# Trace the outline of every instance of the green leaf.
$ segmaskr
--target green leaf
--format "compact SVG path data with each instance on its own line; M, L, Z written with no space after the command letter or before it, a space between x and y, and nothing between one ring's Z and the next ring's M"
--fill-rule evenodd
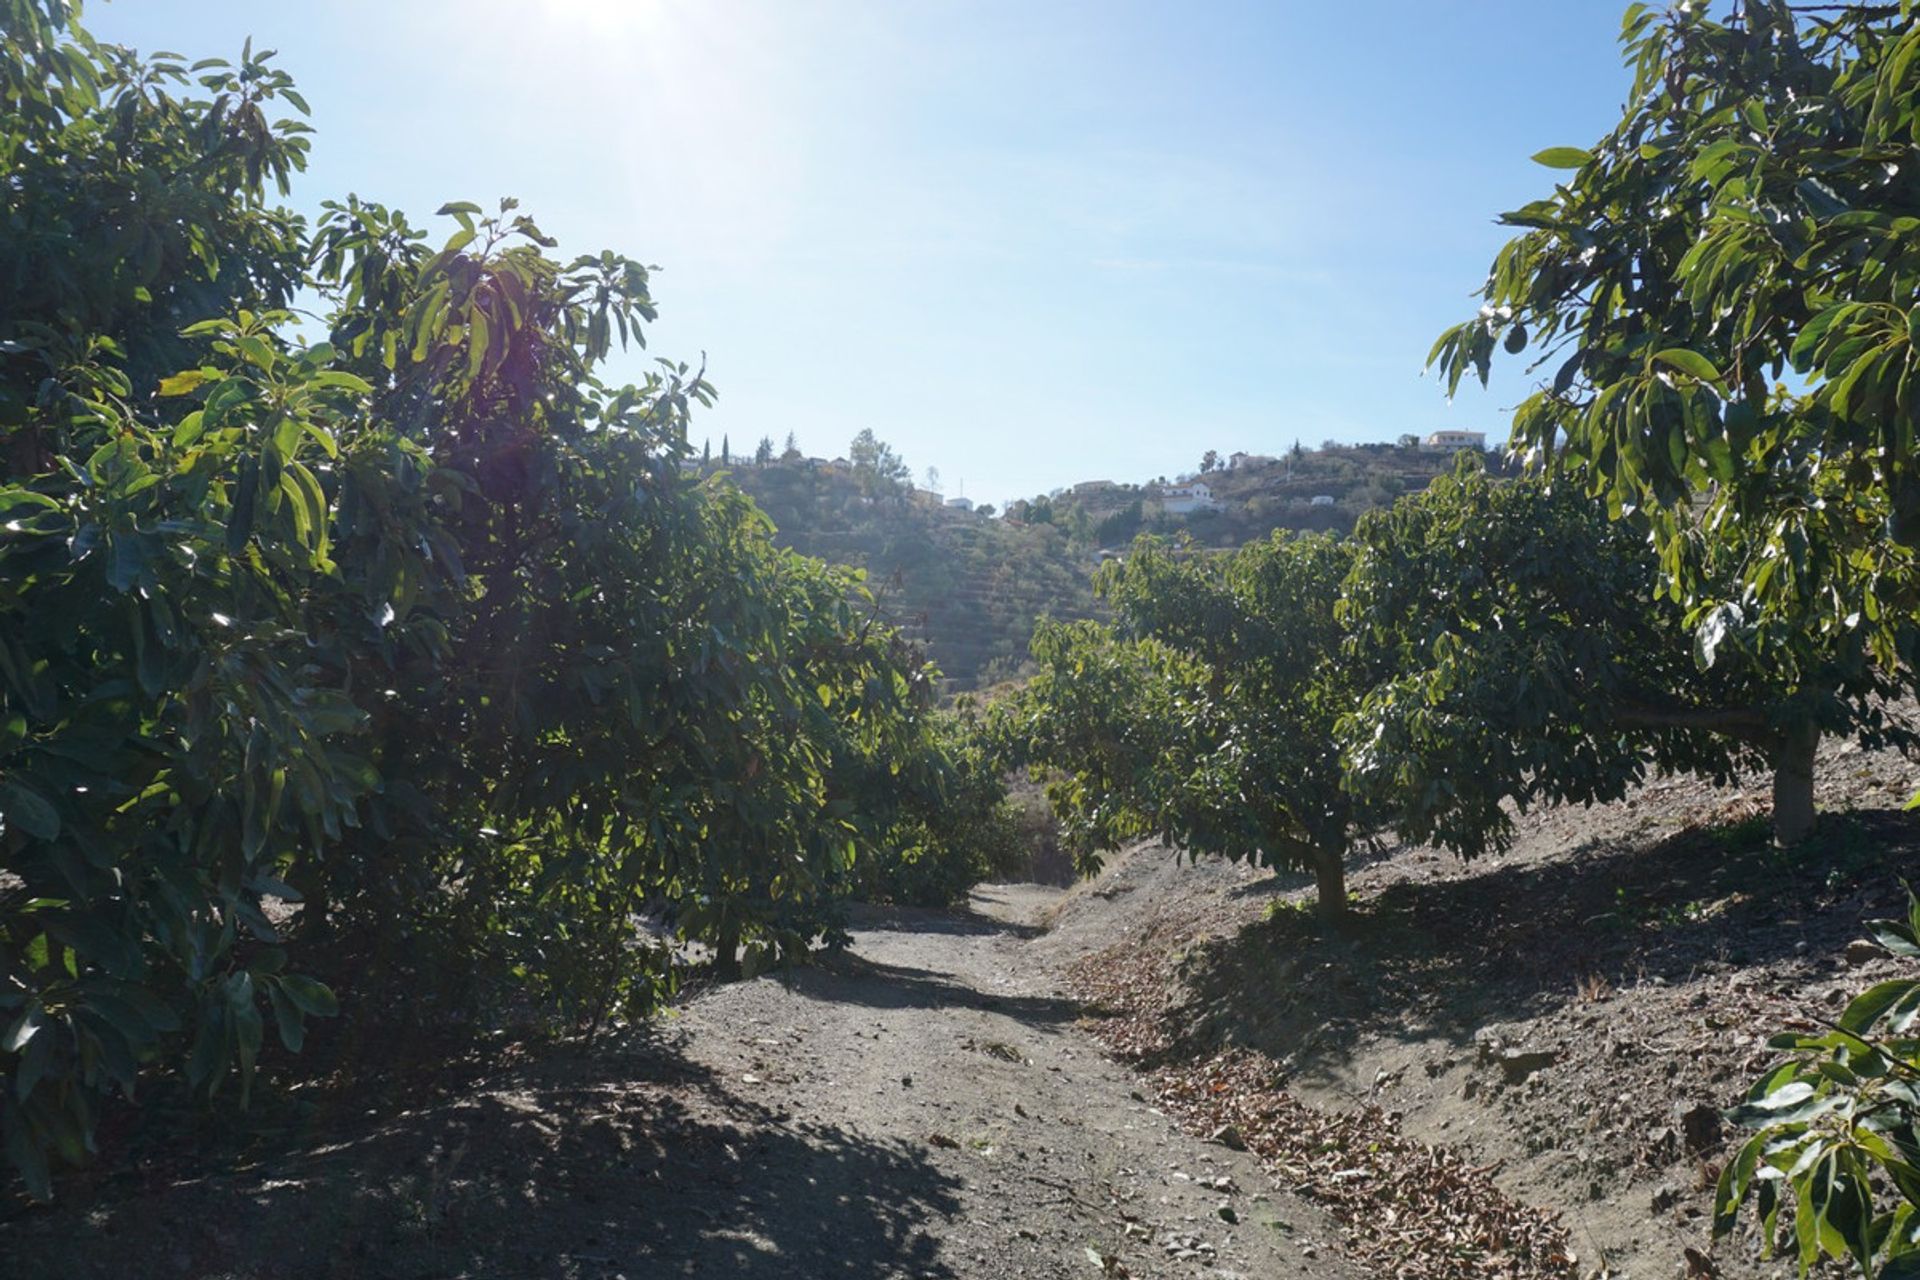
M30 836L46 841L57 839L61 831L61 822L57 809L43 797L17 780L0 781L0 816L4 816L7 826L16 826Z
M0 1041L0 1050L10 1053L17 1053L23 1050L45 1025L45 1016L38 1007L33 1007L17 1017Z
M175 397L189 394L208 382L213 380L218 376L205 370L196 369L186 371L163 378L159 382L156 394L162 397Z
M22 1103L27 1101L35 1086L51 1066L55 1037L50 1034L34 1036L26 1045L15 1068L15 1097Z
M1893 954L1907 958L1920 958L1920 945L1916 945L1911 923L1904 921L1882 920L1867 921L1866 926L1869 936L1877 943Z
M1696 352L1683 348L1669 348L1656 353L1654 358L1692 377L1716 387L1721 386L1721 377L1711 362Z
M1534 154L1531 159L1536 163L1548 168L1565 170L1578 169L1589 163L1593 157L1589 151L1571 146L1559 146L1548 148Z
M271 369L276 360L276 353L272 345L264 338L255 334L248 334L238 340L237 345L243 359L261 369Z
M477 379L488 354L490 327L485 312L476 306L468 310L468 358L467 371L469 379Z
M1887 1011L1904 997L1920 988L1920 983L1909 980L1891 980L1876 984L1850 1001L1838 1021L1840 1027L1855 1034L1864 1036Z
M374 390L372 384L354 374L339 370L328 370L315 375L311 380L311 384L317 387L346 389L366 395Z
M284 975L278 978L279 987L300 1011L310 1016L331 1017L338 1013L338 1002L328 987L313 978L301 975Z
M172 442L176 448L186 448L198 440L204 432L204 410L197 410L184 417L173 433Z
M1719 605L1708 611L1694 632L1694 659L1699 671L1709 671L1715 664L1719 651L1731 633L1732 625L1739 621L1739 612L1733 605Z
M33 1199L45 1202L52 1198L51 1173L45 1149L36 1142L23 1118L12 1108L5 1117L6 1147L8 1156Z
M232 505L228 520L226 542L229 551L237 555L243 550L252 533L258 496L258 474L256 462L250 458L243 463L233 486Z
M303 1016L299 1008L278 984L268 987L277 1030L283 1045L291 1052L298 1053L303 1049L305 1029Z

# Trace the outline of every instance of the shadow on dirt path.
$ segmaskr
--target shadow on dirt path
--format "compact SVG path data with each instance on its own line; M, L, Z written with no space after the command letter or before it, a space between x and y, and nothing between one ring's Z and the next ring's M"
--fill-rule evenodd
M15 1263L38 1256L66 1277L593 1277L721 1274L740 1277L949 1275L923 1225L956 1212L958 1179L936 1168L923 1147L801 1118L730 1089L705 1070L642 1044L551 1056L493 1077L470 1093L390 1114L318 1116L291 1149L189 1177L159 1167L105 1184L83 1227L66 1205L0 1227L0 1246ZM833 1252L816 1248L830 1222Z
M852 955L840 957L819 969L801 971L793 975L788 988L808 998L879 1008L932 1010L966 1008L998 1011L1036 1029L1055 1029L1076 1019L1081 1012L1076 1001L1057 997L986 993L932 970L882 962Z
M971 1280L1098 1275L1104 1265L1134 1277L1355 1275L1327 1242L1334 1233L1319 1210L1272 1191L1254 1158L1183 1135L1144 1099L1131 1072L1108 1059L1075 1025L1081 1010L1061 989L1053 961L1034 946L1042 915L1060 891L1036 886L982 886L968 912L866 911L855 913L851 951L816 969L713 991L687 1009L688 1057L729 1083L748 1082L807 1123L823 1124L877 1144L924 1152L940 1175L951 1180L953 1207L919 1224L934 1240L932 1265L916 1271L880 1260L866 1275L951 1275ZM833 1221L818 1223L824 1254L801 1243L788 1253L797 1277L843 1273L814 1269L840 1246Z
M337 1092L322 1104L285 1103L281 1130L156 1148L130 1172L70 1188L59 1204L0 1221L0 1256L24 1271L84 1278L303 1280L647 1280L665 1276L973 1280L1127 1274L1135 1277L1352 1276L1320 1211L1273 1191L1253 1158L1182 1135L1137 1092L1137 1081L1074 1026L1078 1012L1034 938L1057 889L988 885L965 912L856 912L851 949L809 969L703 990L661 1027L587 1047L498 1051L479 1066L450 1063L438 1078L364 1099Z

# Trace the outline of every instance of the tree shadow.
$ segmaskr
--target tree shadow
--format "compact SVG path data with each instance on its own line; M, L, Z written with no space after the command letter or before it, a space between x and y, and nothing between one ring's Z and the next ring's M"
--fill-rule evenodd
M969 1008L1001 1013L1037 1028L1072 1023L1084 1011L1077 1001L1060 997L999 994L985 992L932 970L886 963L851 953L843 953L815 966L794 970L783 978L790 989L808 998L880 1009L928 1009Z
M1273 869L1268 876L1235 887L1227 892L1232 899L1265 898L1314 888L1316 881L1313 873L1307 870ZM1348 852L1345 862L1346 873L1350 879L1354 873L1390 859L1398 852L1401 846L1389 840L1369 839L1360 842Z
M849 913L849 922L852 928L875 931L960 936L988 936L1002 934L1029 940L1046 932L1042 926L998 918L965 906L937 909L862 904L854 906Z
M374 1115L356 1096L335 1097L316 1107L300 1133L213 1168L198 1150L101 1184L91 1204L78 1196L0 1226L0 1250L23 1271L85 1278L243 1276L269 1280L490 1276L587 1278L677 1276L795 1277L950 1276L927 1226L957 1213L959 1182L910 1146L804 1122L730 1092L711 1075L644 1046L554 1052L494 1076L477 1089Z
M1256 1047L1308 1074L1336 1070L1366 1036L1466 1045L1486 1025L1541 1015L1597 992L1644 983L1668 984L1799 954L1834 963L1868 917L1906 913L1899 878L1920 872L1920 817L1880 809L1827 817L1812 840L1792 852L1771 849L1763 821L1685 830L1653 844L1598 840L1550 863L1489 861L1443 879L1393 883L1362 904L1349 934L1326 936L1308 912L1285 911L1193 948L1182 969L1189 998L1164 1018L1172 1042L1149 1063L1184 1060L1226 1042Z

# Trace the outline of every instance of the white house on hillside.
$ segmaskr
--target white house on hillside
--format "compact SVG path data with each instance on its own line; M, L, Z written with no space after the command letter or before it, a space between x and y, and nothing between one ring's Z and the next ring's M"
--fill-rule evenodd
M1431 451L1456 451L1472 449L1485 451L1485 433L1480 431L1443 430L1430 433L1424 443L1424 447Z
M1161 492L1161 507L1167 514L1184 514L1196 511L1219 509L1220 504L1213 496L1210 486L1204 481L1196 480L1190 483L1169 486Z
M1229 470L1239 470L1249 468L1269 466L1273 464L1278 460L1273 457L1265 455L1257 455L1244 452L1235 452L1229 456L1227 466Z
M962 495L946 499L945 505L950 508L966 511L973 511L975 505L971 499Z

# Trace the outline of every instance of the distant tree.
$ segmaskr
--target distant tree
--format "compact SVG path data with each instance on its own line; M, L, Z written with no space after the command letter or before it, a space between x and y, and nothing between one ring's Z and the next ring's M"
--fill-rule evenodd
M930 491L937 494L942 492L941 474L938 468L930 465L925 471L925 487Z
M723 466L730 466L731 462L730 445L728 441L728 437L723 432L723 444L721 458Z
M768 465L774 458L774 444L770 436L763 436L756 448L754 459L756 464L760 466Z
M786 436L784 448L781 456L784 461L799 461L803 456L798 446L796 434L790 431Z
M1144 516L1144 503L1137 497L1126 505L1103 518L1096 527L1095 540L1101 546L1110 546L1128 541L1140 530Z
M1297 460L1303 457L1304 451L1299 440L1296 439L1290 451L1292 457Z
M901 485L910 482L911 472L904 460L886 443L879 440L870 428L859 432L850 445L849 458L856 471L862 474L864 482L878 481L886 485Z
M710 438L703 439L702 456L701 460L703 470L711 466L711 445Z
M1465 455L1423 493L1366 515L1355 536L1357 558L1341 609L1351 632L1347 660L1364 673L1365 696L1342 726L1352 787L1386 811L1409 838L1437 840L1470 855L1505 842L1511 805L1615 800L1650 772L1684 772L1724 783L1741 767L1762 767L1772 774L1776 838L1784 845L1804 839L1814 823L1814 750L1823 733L1846 734L1869 746L1916 750L1920 738L1897 700L1904 687L1868 659L1859 631L1807 638L1799 666L1785 670L1729 626L1688 631L1685 609L1661 593L1661 567L1640 520L1609 521L1604 507L1573 487L1539 479L1495 480ZM1736 573L1766 533L1727 529L1714 560L1717 572Z
M1204 454L1201 462L1200 469L1203 474L1213 472L1219 465L1219 456L1216 450L1208 449Z
M982 503L976 509L976 513L983 518L992 518L996 513L996 509L994 505L990 503Z
M1097 854L1147 834L1159 835L1189 856L1214 855L1313 873L1323 917L1338 921L1346 911L1344 858L1363 826L1342 788L1335 719L1354 697L1350 665L1342 660L1335 607L1351 556L1347 545L1328 537L1277 534L1229 556L1201 554L1187 544L1142 537L1125 560L1104 566L1097 581L1119 617L1112 629L1095 623L1043 624L1032 645L1038 671L1025 690L1006 702L994 729L1013 760L1049 773L1048 792L1087 868L1097 864Z

